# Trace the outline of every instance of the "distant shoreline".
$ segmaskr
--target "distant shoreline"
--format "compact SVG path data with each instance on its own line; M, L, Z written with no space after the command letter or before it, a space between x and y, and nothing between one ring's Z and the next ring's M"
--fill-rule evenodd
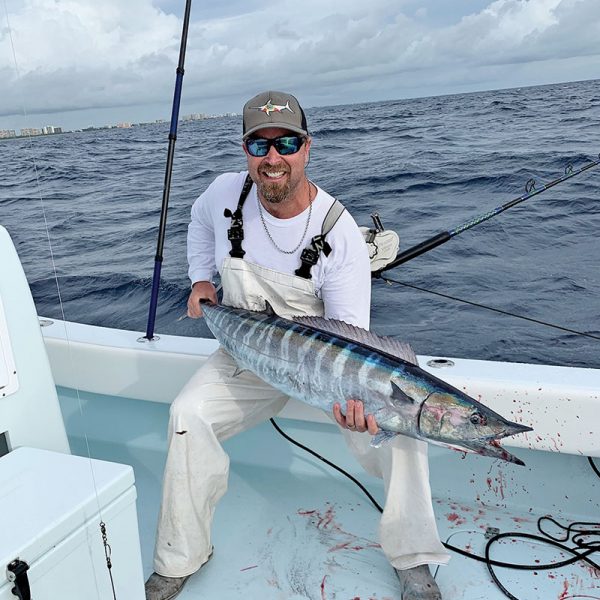
M73 133L72 131L64 131L60 132L47 134L41 134L18 136L4 137L0 137L0 142L4 141L15 140L19 140L31 138L46 137L44 138L50 137Z
M45 133L13 136L9 137L0 137L0 141L15 140L19 140L31 138L45 138L59 135L79 133L86 133L102 131L111 131L116 129L127 130L136 129L141 127L160 126L170 125L168 121L162 120L163 121L150 122L134 123L126 127L120 127L117 125L111 125L95 127L89 127L72 130L64 130L60 132L43 134ZM232 112L232 114L214 115L209 115L199 119L179 119L178 124L182 125L187 123L240 116Z

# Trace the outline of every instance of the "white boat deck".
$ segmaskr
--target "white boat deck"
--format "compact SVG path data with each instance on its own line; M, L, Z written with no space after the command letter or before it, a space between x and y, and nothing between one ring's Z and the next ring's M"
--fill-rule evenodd
M232 460L229 490L217 508L213 531L215 551L212 560L187 583L180 600L258 598L262 600L388 600L400 597L395 575L377 544L378 512L355 484L283 439L268 422L225 443ZM478 555L483 554L487 527L537 534L536 519L549 513L562 523L600 521L600 479L595 475L585 457L521 449L515 451L528 464L525 468L471 455L466 457L446 449L430 447L431 479L440 535L442 539ZM94 457L131 464L135 471L144 571L146 578L152 571L152 555L166 445L168 405L79 392L84 409L82 417L75 391L59 387L59 395L73 453L87 455L84 431ZM582 561L557 570L521 571L497 569L499 579L518 600L567 600L571 598L600 598L600 573ZM485 565L454 554L449 566L437 568L435 575L445 600L499 600L505 597L493 583ZM284 419L279 422L291 435L357 476L381 503L383 499L382 483L365 474L346 450L341 437L332 425ZM492 548L491 558L534 565L567 558L561 551L534 541L507 539ZM590 558L600 563L600 551Z
M216 342L162 338L159 344L138 344L136 334L57 322L45 328L46 348L26 280L9 236L0 226L0 247L4 270L0 283L0 315L4 313L7 327L2 331L2 378L14 392L0 403L2 427L13 447L28 446L67 451L63 420L73 453L86 456L88 443L92 457L133 465L135 472L144 573L150 575L165 452L169 402ZM396 576L377 545L378 512L353 483L284 440L266 423L225 443L232 460L229 490L217 509L213 531L214 557L187 585L180 600L232 600L240 598L267 600L388 600L399 597ZM534 426L535 432L511 443L511 450L528 464L523 467L430 446L431 481L440 537L474 554L482 555L487 528L536 534L536 519L548 513L562 523L600 521L600 481L584 455L599 456L599 370L457 360L454 368L443 371L452 383L514 420ZM600 572L580 561L556 571L499 571L499 578L518 600L600 599ZM293 409L280 421L291 435L357 476L382 503L382 485L360 471L333 425L313 420L298 420ZM449 566L438 569L435 575L446 600L504 599L482 563L454 555ZM492 558L534 565L565 559L560 551L537 542L507 539L493 548ZM114 570L132 568L114 556ZM54 396L57 383L61 410ZM592 558L599 564L600 550Z

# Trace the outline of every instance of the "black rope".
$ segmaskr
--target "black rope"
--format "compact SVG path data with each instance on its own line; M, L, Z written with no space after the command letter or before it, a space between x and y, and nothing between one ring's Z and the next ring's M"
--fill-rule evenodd
M389 284L394 283L417 290L476 307L481 308L501 314L524 320L549 327L569 333L597 340L600 340L600 336L595 335L575 330L541 320L514 313L486 305L463 299L454 296L431 290L418 286L397 280L382 276L382 280Z
M565 526L549 516L545 516L538 519L537 524L538 531L543 535L535 535L518 532L500 533L491 538L486 545L485 556L488 570L494 582L509 600L520 600L507 590L499 580L493 569L493 561L489 560L490 549L492 545L501 539L507 538L516 539L528 539L544 543L560 549L562 552L573 555L572 558L552 563L531 565L521 565L517 569L536 571L556 569L581 561L585 562L595 569L600 570L600 565L589 558L590 555L600 551L600 523L576 522ZM566 532L564 537L558 538L545 531L541 524L545 519ZM576 547L567 546L563 542L572 542ZM592 462L591 457L587 458Z
M270 421L274 428L288 441L312 455L348 478L356 484L366 495L379 512L383 512L382 508L362 483L340 467L335 464L316 452L292 438L280 428L272 417Z

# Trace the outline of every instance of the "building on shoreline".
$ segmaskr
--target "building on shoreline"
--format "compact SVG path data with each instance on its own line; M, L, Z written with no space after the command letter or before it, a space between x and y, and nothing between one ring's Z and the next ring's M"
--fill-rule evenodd
M41 129L33 128L21 128L20 133L20 137L25 137L42 135L42 131Z
M183 122L184 121L189 121L202 120L207 118L207 115L206 115L202 113L191 113L193 114L186 115L182 117Z
M0 129L0 139L4 139L35 136L59 134L63 133L62 127L50 126L46 126L41 129L35 128L21 128L20 132L17 136L16 130L12 129Z

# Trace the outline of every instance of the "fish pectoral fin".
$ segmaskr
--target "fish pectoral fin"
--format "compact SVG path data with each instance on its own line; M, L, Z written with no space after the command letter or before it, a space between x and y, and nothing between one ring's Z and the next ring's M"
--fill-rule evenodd
M384 430L380 430L377 434L372 437L370 444L371 447L379 448L382 444L391 440L400 434L395 432Z
M244 368L237 367L234 372L232 376L234 378L238 376L245 371L247 371L247 369L242 369Z
M407 402L411 405L415 405L415 400L409 396L400 388L396 382L392 378L391 383L393 392L392 397L395 401L399 401L403 403Z

